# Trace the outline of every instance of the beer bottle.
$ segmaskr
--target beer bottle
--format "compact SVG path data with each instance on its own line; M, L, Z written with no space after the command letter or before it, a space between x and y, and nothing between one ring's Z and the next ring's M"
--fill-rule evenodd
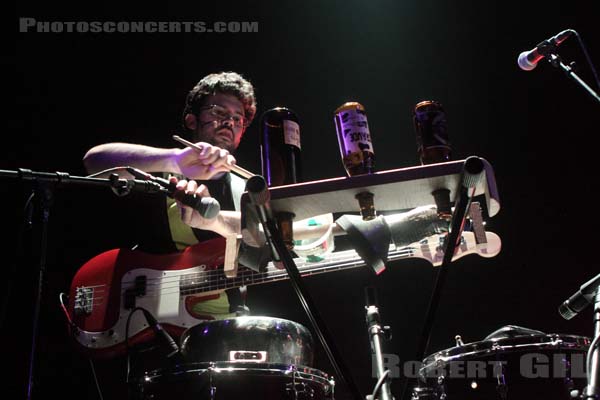
M348 176L373 173L375 159L366 115L364 107L359 102L346 102L335 110L334 118L339 146L343 163Z
M415 107L413 113L413 120L416 133L417 151L421 164L428 164L446 162L451 160L451 148L448 135L446 115L442 106L439 102L429 100L419 102Z
M300 138L300 129L297 115L291 110L285 107L275 107L264 112L260 121L260 145L262 174L266 181L268 187L292 184L302 181L301 145Z

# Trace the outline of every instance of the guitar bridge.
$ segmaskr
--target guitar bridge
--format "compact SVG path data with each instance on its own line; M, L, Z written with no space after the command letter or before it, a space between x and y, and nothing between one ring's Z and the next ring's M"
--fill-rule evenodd
M90 315L92 311L93 305L93 288L89 287L77 287L76 290L74 305L74 314L77 316L86 315Z

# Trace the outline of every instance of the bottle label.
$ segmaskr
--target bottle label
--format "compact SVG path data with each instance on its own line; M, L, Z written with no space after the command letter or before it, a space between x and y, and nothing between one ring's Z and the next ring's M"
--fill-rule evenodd
M295 146L301 149L300 136L300 131L299 124L294 121L288 120L283 120L284 141L286 144Z
M373 152L370 134L366 116L363 110L357 109L343 110L336 116L337 122L336 124L340 148L343 157L353 153L365 151L369 152Z

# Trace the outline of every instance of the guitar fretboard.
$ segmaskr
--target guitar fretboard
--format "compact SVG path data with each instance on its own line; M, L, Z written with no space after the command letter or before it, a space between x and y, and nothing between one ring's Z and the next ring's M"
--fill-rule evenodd
M276 267L273 263L269 262L265 272L258 272L245 267L240 267L236 278L227 278L221 269L199 273L186 274L182 279L179 292L182 296L217 290L229 289L247 285L252 285L289 279L287 271ZM343 250L326 255L323 260L312 262L302 258L295 258L294 261L300 274L304 277L324 273L365 266L366 264L355 250ZM411 246L399 248L391 244L388 254L388 261L411 257L417 249Z

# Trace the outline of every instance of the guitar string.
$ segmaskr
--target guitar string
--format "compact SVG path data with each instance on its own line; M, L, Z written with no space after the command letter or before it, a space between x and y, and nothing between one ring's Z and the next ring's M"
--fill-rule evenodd
M178 284L173 287L179 288L182 277L202 277L211 278L215 275L224 276L222 269L216 268L203 271L187 273L165 278L161 277L146 279L146 286L156 286L171 283ZM337 253L332 253L328 259L312 264L309 262L304 261L304 264L298 267L301 273L301 268L318 268L319 263L323 266L327 266L340 262L349 255L355 258L357 262L363 262L359 255L354 251L345 250ZM399 257L406 255L404 254L417 251L419 247L413 246L406 246L390 250L388 257L394 256ZM255 278L259 275L267 275L279 272L279 270L272 266L266 272L257 272L250 269L243 269L240 273L252 275ZM123 280L120 285L135 285L135 281L131 280L127 281ZM435 252L429 251L429 253L437 253L437 245ZM225 278L232 280L239 278ZM124 292L129 289L121 289ZM199 268L197 267L189 267L192 268Z
M246 276L231 278L226 278L221 269L216 269L203 272L197 272L180 275L171 280L167 278L152 278L153 282L162 280L168 283L178 283L174 286L163 287L164 285L152 283L151 286L161 288L157 291L153 290L148 292L145 297L158 297L170 294L188 295L216 290L223 290L240 286L237 284L247 281L246 284L254 284L266 281L272 281L285 279L288 273L284 270L281 271L274 269L260 273L250 270L243 270L241 274ZM308 271L304 271L304 275L311 275L325 272L328 269L345 269L358 266L363 264L362 260L354 260L341 264L333 260L330 260L320 267L313 267ZM185 289L181 289L181 277L186 275L199 277L204 275L207 278L215 278L210 275L217 275L218 281L206 279L210 282L202 282L192 285L198 285L199 292L196 288ZM389 256L399 258L414 251L414 249L405 247L391 252ZM121 294L122 294L129 289L122 289ZM98 298L92 296L91 300L97 300ZM125 281L122 283L134 283L131 281ZM172 289L178 289L169 293L168 291Z
M246 276L230 278L225 277L221 269L212 269L208 271L188 273L174 276L172 280L168 278L151 278L152 281L160 281L160 283L151 283L149 286L160 288L157 295L155 290L150 292L146 297L157 297L171 294L188 295L216 290L224 290L239 286L239 283L244 284L254 284L269 281L282 280L287 277L287 271L274 269L273 266L270 270L263 272L258 272L247 269L242 270L240 274ZM325 272L328 269L345 269L358 266L364 262L360 259L348 261L344 264L339 264L339 261L330 258L319 267L313 266L306 264L299 268L310 268L310 271L298 271L306 275L311 275ZM204 277L209 282L191 283L189 285L197 285L197 288L181 289L181 279L186 276ZM398 258L415 251L414 247L410 247L406 246L399 249L391 250L389 256ZM171 283L177 283L177 285L168 287L164 287L164 282ZM93 297L85 300L100 300L103 298L97 297ZM123 281L121 285L128 284L132 284L134 281ZM125 293L128 289L121 288L121 295ZM178 289L172 292L166 292L172 289ZM217 281L212 275L216 275Z
M172 280L169 278L152 278L146 281L146 286L153 286L164 285L165 282L170 283L177 283L177 285L172 288L179 288L182 277L186 275L189 276L213 278L211 275L216 274L220 277L224 275L222 270L217 268L204 271L196 272L174 276ZM242 270L241 273L253 276L256 280L257 275L267 275L279 272L273 267L269 270L264 272L258 272L247 269ZM402 256L404 251L410 252L415 251L414 247L405 246L401 248L390 250L390 256ZM348 252L349 251L341 251L343 252L333 253L327 261L321 263L325 267L339 261L334 258L341 258L340 254ZM120 286L134 284L134 281L122 281ZM224 277L220 280L239 280L239 277L229 278ZM307 263L299 268L314 267ZM354 251L350 251L355 258L359 255ZM130 289L122 288L121 294ZM148 284L148 281L159 281L159 283L152 283ZM92 288L95 286L85 286L84 288ZM304 272L309 273L313 270L309 271Z
M195 277L210 278L216 276L224 276L223 270L219 268L215 269L210 269L206 271L193 272L162 278L163 277L151 278L146 281L147 286L154 286L172 283L177 284L175 287L179 287L181 282L182 278L189 280L189 277ZM355 259L344 261L344 258L336 257L338 259L329 259L324 261L320 261L313 264L309 263L304 264L298 267L300 272L303 272L302 269L310 269L330 266L340 262L347 262L351 261L362 262L362 260L357 258L358 254L354 254ZM254 277L258 277L272 274L276 274L281 271L285 272L285 269L279 270L272 266L270 266L268 270L263 272L257 272L246 268L240 271L243 274L251 275ZM403 255L403 251L409 253L415 250L402 248L404 249L396 251L389 254L398 254ZM133 280L122 281L122 285L135 285L135 281ZM237 279L235 278L226 278L229 279Z
M154 290L148 291L145 297L158 297L170 294L176 294L187 295L197 293L194 289L188 289L191 293L184 293L187 289L181 289L180 281L182 276L200 276L205 275L206 277L214 278L216 274L217 282L213 279L207 283L198 283L203 292L237 287L239 283L255 284L265 280L270 281L286 279L288 275L286 270L281 270L273 269L263 272L257 272L250 270L245 270L241 271L241 276L233 278L226 278L220 268L202 273L195 272L181 275L170 280L166 280L167 284L174 283L178 285L165 287L160 284L151 284L159 291ZM325 272L332 269L346 269L359 266L365 263L360 259L356 260L349 260L344 263L334 262L328 262L319 267L310 268L310 271L298 271L303 275L311 275ZM390 257L402 257L415 251L411 249L404 248L390 253ZM97 301L98 297L95 296L86 300ZM121 295L125 293L128 289L121 288ZM163 278L151 278L155 281L159 281ZM96 285L96 287L103 286L108 285ZM178 289L173 291L167 292L172 289ZM126 283L133 283L131 280Z
M243 271L243 275L249 275L250 278L255 278L250 282L245 282L248 284L254 284L263 281L273 281L286 279L288 275L286 271L271 270L264 273L255 273L253 270ZM248 279L248 277L228 278L221 277L221 281L213 281L206 285L202 286L202 292L237 287L239 282ZM305 272L304 275L309 275L323 273L334 268L341 269L345 269L360 266L363 262L360 260L353 260L342 264L338 263L334 265L324 265L319 268L315 268ZM182 290L179 285L165 288L164 286L158 290L158 294L154 291L149 291L145 297L158 297L170 294L178 294L185 295L186 288ZM219 274L223 271L217 270L210 270L210 274ZM188 289L191 292L186 294L192 294L197 292L193 289ZM407 250L394 255L400 255L405 252L409 253ZM177 289L177 290L170 292L166 290ZM259 278L256 278L256 275L263 275ZM93 297L92 300L97 300L97 297Z
M264 272L257 272L250 270L242 270L241 275L234 278L226 278L220 268L202 273L195 272L181 275L172 280L166 281L169 283L178 283L174 286L165 287L158 284L151 284L156 290L148 290L145 297L158 297L171 294L188 295L216 290L224 290L237 287L241 284L256 284L266 281L270 282L274 281L287 279L288 276L287 271L283 270L272 269ZM326 263L320 267L310 268L310 271L298 271L303 275L307 276L314 275L326 272L332 269L347 269L357 267L365 263L361 260L352 260L345 263ZM217 282L213 279L206 283L198 283L199 292L196 288L185 289L181 289L180 281L181 277L186 275L204 276L215 278L210 275L217 275ZM389 256L399 258L415 251L410 248L403 248L391 253ZM105 297L94 296L85 300L91 300L92 303L101 301ZM92 304L92 308L101 306L101 304ZM158 281L162 278L152 278L152 280ZM122 296L127 289L121 289ZM106 286L108 285L96 285L96 287ZM393 261L396 259L391 259L388 261ZM169 291L173 289L178 290Z
M180 288L182 279L191 280L190 277L210 279L207 278L221 278L222 281L228 280L229 281L242 280L239 276L232 278L226 278L223 273L222 269L211 269L211 270L200 272L193 272L176 276L164 278L151 278L151 281L159 283L151 283L149 286L155 287L160 286L164 289L171 289ZM321 268L334 268L339 264L343 265L349 263L353 264L358 263L365 263L360 259L355 259L346 261L330 260L314 265L307 264L300 267L299 272L304 274L308 274ZM258 272L247 269L241 271L241 275L249 275L242 278L250 278L254 280L259 279L269 279L280 275L287 276L287 271L284 269L280 270L270 266L270 269L264 272ZM393 256L400 257L413 252L415 250L403 248L403 249L389 253ZM134 284L134 281L123 281L121 285L130 284ZM184 282L184 284L192 285L203 283ZM174 284L176 285L164 287L165 284ZM123 293L129 289L121 289ZM302 272L301 268L309 269Z

